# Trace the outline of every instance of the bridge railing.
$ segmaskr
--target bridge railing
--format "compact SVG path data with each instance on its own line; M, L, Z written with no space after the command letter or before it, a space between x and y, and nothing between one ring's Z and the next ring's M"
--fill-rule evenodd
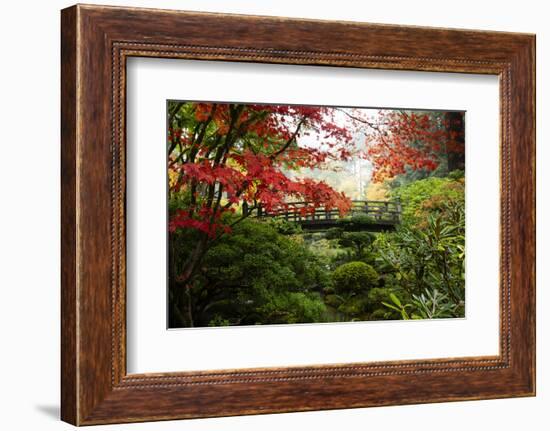
M372 219L373 222L378 223L398 224L401 219L401 204L400 200L388 201L353 200L351 210L344 215L341 215L338 209L313 208L310 203L304 202L293 202L287 203L287 207L279 210L266 211L264 208L260 207L256 210L257 217L266 217L283 219L289 221L302 223L303 222L329 221L331 220L348 219L355 216L366 216Z

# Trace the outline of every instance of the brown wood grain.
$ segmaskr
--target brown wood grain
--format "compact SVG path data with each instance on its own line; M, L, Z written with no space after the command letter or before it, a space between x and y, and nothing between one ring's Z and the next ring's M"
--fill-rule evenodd
M535 395L535 144L534 140L535 56L535 36L523 34L260 17L78 5L62 11L62 297L62 419L76 425L230 415L312 410ZM126 375L125 338L125 143L126 58L137 56L212 60L494 74L501 77L501 244L500 287L501 345L499 357L438 358L431 360L278 368Z
M77 343L76 311L77 307L76 294L76 155L76 63L77 59L76 46L76 8L67 9L62 15L61 38L61 136L62 143L61 154L61 248L62 261L61 270L61 312L62 316L61 325L61 415L66 421L77 423L77 353L76 349Z

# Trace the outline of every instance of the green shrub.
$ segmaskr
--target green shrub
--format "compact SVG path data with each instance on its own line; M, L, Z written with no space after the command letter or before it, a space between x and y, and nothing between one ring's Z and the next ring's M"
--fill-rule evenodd
M376 222L374 218L368 215L364 214L357 215L353 215L352 217L339 219L337 223L339 227L334 229L340 229L344 228L348 231L357 231L363 229L365 225L372 224Z
M229 320L223 318L219 315L217 314L209 321L208 326L210 327L214 327L229 326L230 324Z
M288 235L301 234L302 230L299 224L283 219L276 218L268 219L268 224L275 228L277 232L284 235Z
M367 311L368 305L368 299L364 296L353 296L345 302L338 307L338 311L350 317L359 317Z
M391 311L379 308L375 310L370 314L369 320L375 320L373 321L382 320L389 320L398 319L401 317L393 317Z
M324 302L329 306L335 308L337 308L342 304L343 300L340 296L333 294L329 294L331 295L326 295L324 298Z
M363 262L357 261L353 261L339 266L332 274L335 290L338 292L360 292L371 288L376 285L379 277L378 274L373 267Z
M441 211L448 202L464 202L464 180L457 172L453 171L453 177L447 178L442 178L432 177L416 181L404 186L398 187L392 191L392 198L401 198L402 208L402 215L404 223L410 223L415 224L424 220L428 214Z
M300 238L289 235L282 235L272 224L250 219L241 222L234 226L232 232L217 239L205 254L200 270L194 275L191 293L192 301L186 300L183 289L169 291L172 296L178 295L182 316L177 315L175 310L171 315L180 319L171 326L186 326L185 317L192 313L194 326L248 325L313 322L325 320L326 307L320 295L324 288L332 284L329 272L320 258L311 253ZM176 273L180 271L191 250L189 245L197 241L195 230L185 229L170 235L172 257Z
M270 301L266 302L256 310L260 315L265 316L270 323L280 324L285 323L303 323L322 322L326 321L326 306L318 294L314 293L294 292L283 292L272 296Z
M465 296L465 269L464 265L465 251L465 215L463 202L450 202L445 204L444 211L433 212L426 217L423 229L404 226L393 233L381 235L377 238L375 245L378 254L377 269L382 273L386 289L390 287L397 300L383 300L391 310L398 311L405 318L463 317Z
M383 308L382 302L388 300L390 293L393 293L391 288L386 288L374 287L369 291L368 296L368 301L371 309L374 310L378 308Z

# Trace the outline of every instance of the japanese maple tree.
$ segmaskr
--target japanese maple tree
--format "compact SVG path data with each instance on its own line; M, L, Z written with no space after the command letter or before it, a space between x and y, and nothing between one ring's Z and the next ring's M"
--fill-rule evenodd
M363 124L365 132L365 150L361 155L370 161L374 168L372 181L379 182L412 171L423 170L427 172L433 172L443 163L447 172L457 169L464 169L464 113L459 111L440 112L432 111L378 110L375 115L371 110L354 109L342 111L356 122Z
M169 113L168 158L171 193L181 195L185 204L170 214L169 230L192 229L199 233L199 238L180 274L175 274L178 283L188 284L210 244L259 208L271 214L287 210L293 201L307 202L306 206L299 208L305 214L312 212L317 208L336 209L343 215L352 207L350 199L324 182L306 178L292 178L287 172L307 168L322 168L332 161L350 159L354 154L348 149L353 136L348 127L336 125L332 108L307 106L227 104L218 103L177 103L172 105ZM316 141L316 145L299 145L299 138L310 135Z

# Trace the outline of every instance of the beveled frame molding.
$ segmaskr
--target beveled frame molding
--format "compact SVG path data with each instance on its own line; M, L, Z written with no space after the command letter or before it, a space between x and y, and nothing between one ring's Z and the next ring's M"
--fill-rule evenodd
M233 15L78 5L62 11L62 145L61 156L62 178L62 384L61 419L76 425L373 406L535 395L535 35ZM498 356L274 368L128 375L126 371L125 280L125 133L126 59L131 56L355 67L366 68L494 74L500 77L501 159L500 352Z

